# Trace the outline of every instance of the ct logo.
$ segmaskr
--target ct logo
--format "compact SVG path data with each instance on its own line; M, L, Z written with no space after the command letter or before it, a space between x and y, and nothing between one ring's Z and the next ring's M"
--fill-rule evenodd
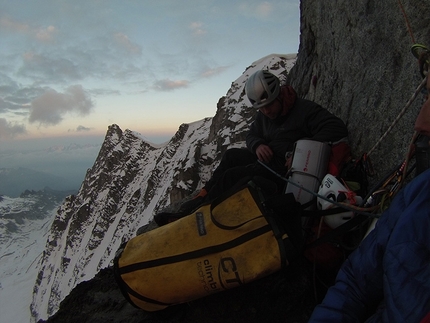
M224 289L228 289L239 286L243 284L240 279L240 277L237 266L233 258L229 257L221 258L218 268L218 274L220 283Z

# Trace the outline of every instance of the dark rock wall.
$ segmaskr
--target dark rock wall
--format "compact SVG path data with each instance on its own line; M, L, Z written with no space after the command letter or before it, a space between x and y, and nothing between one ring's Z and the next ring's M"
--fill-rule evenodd
M350 131L350 140L356 155L370 151L392 123L414 93L421 81L417 60L411 53L410 48L414 42L430 46L430 1L360 0L353 1L337 0L328 1L312 0L301 0L301 31L299 53L297 61L289 76L289 80L301 96L316 101L342 118L347 124ZM370 155L379 177L403 159L413 133L413 124L423 101L423 95L419 95L390 133Z

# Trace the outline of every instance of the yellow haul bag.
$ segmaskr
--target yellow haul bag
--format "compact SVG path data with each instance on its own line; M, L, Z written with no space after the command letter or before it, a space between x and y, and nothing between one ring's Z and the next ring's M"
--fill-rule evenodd
M193 213L176 221L135 237L122 246L115 257L114 264L115 276L122 292L131 304L147 311L157 311L176 304L185 303L218 292L237 287L268 275L281 269L296 252L285 231L280 228L272 216L267 215L254 188L249 185L238 190L228 197L208 205L204 205Z

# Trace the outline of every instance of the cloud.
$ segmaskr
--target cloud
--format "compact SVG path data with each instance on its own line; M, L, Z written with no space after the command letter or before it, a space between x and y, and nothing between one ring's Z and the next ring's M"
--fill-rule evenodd
M20 66L16 73L17 76L27 78L33 80L39 84L65 84L68 82L80 82L90 78L107 80L108 79L128 80L141 76L142 72L138 66L141 62L141 50L139 46L128 41L125 35L117 35L116 40L106 37L101 37L94 39L92 44L86 41L72 44L65 49L60 46L55 47L48 51L43 49L38 48L30 50L19 56L20 60Z
M264 2L257 5L256 10L257 15L261 17L267 17L271 14L273 10L273 6L268 2Z
M9 77L5 75L0 73L0 114L9 112L13 111L15 114L24 109L26 114L28 111L28 105L31 100L32 99L41 93L42 93L43 89L39 87L23 87Z
M35 39L41 42L49 42L53 40L58 31L57 28L51 25L47 27L33 27L27 24L16 21L11 19L7 17L0 17L0 27L3 29L8 30L12 32L25 34L30 36Z
M272 4L266 1L262 2L261 2L256 5L247 3L243 3L239 6L240 12L241 12L246 15L253 16L257 18L266 18L270 16L274 10L274 8Z
M206 30L204 29L203 28L203 24L200 22L192 22L189 27L191 30L193 35L196 36L200 36L206 34Z
M75 112L83 116L87 115L92 111L93 103L90 97L80 85L75 85L66 89L65 93L59 93L52 89L47 90L45 93L35 99L31 102L29 122L34 123L38 122L41 125L48 126L55 125L61 122L66 114L69 113Z
M69 129L68 132L87 132L92 130L93 128L86 127L84 126L80 125L75 129Z
M115 42L127 51L133 54L141 54L142 52L141 47L138 45L130 41L129 37L122 33L118 32L113 35L113 37Z
M77 132L90 131L92 128L85 127L81 125L79 125L76 130Z
M30 29L30 26L26 24L15 21L7 17L0 17L0 25L2 28L3 29L9 30L13 32L25 33L29 33Z
M14 104L14 103L6 101L2 98L0 96L0 113L3 113L22 108L22 106Z
M97 88L89 90L90 93L95 96L116 96L121 95L121 90L102 88Z
M42 42L51 42L55 37L58 31L56 27L53 26L49 26L46 28L36 30L34 34L35 38Z
M31 100L39 96L47 90L41 87L36 86L32 87L21 87L21 85L12 82L9 84L5 84L0 86L0 113L14 112L16 114L27 115Z
M14 124L7 122L7 120L3 118L0 118L0 139L4 138L9 139L13 138L17 136L22 135L27 133L26 129L24 125Z
M54 81L77 80L83 77L77 65L72 60L65 58L54 58L33 52L29 51L22 55L23 60L23 64L17 75L38 79Z
M185 88L189 86L189 81L185 80L181 80L173 81L169 79L165 79L163 80L158 81L154 84L153 88L158 91L169 91L174 90L180 88Z
M225 71L227 68L228 70L228 66L221 66L219 67L213 68L209 68L205 70L201 73L201 76L204 78L208 78L212 77L216 75L218 75Z

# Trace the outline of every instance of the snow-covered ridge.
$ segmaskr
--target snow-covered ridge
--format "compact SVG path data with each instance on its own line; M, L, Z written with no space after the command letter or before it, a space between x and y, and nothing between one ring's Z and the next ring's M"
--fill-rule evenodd
M120 244L135 235L138 228L148 223L156 212L182 199L200 187L209 177L226 149L233 146L243 146L246 133L255 113L245 96L244 85L250 74L259 69L268 69L282 80L295 62L296 55L270 55L252 64L232 85L225 97L220 99L216 115L212 118L207 118L187 124L182 124L175 135L168 143L161 145L154 145L143 140L139 134L130 130L123 131L116 125L110 126L94 166L88 171L78 194L68 198L59 209L48 236L44 253L40 260L31 309L34 319L46 319L58 310L59 304L78 283L92 278L101 269L111 265L114 255Z

